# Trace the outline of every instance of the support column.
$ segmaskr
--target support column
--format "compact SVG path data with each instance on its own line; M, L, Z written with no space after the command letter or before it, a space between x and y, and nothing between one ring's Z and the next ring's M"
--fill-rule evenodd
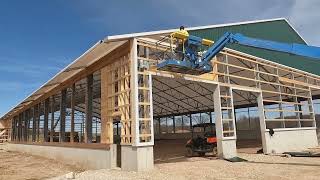
M18 116L18 140L19 142L22 141L22 114L21 112Z
M131 76L130 82L131 98L130 102L132 123L131 130L133 133L133 144L129 145L121 144L121 166L122 170L129 171L143 171L153 169L154 164L153 153L154 136L153 135L153 119L152 96L152 83L151 76L143 72L142 71L138 72L138 57L137 40L134 38L131 42L131 48L130 52L131 58L130 70ZM141 84L144 88L143 92L139 92L139 85L138 80ZM144 102L139 102L139 95L144 97ZM149 91L149 97L146 95L145 91ZM150 107L144 105L150 103ZM149 103L145 101L147 99L149 99ZM138 113L140 109L142 113ZM149 116L147 112L147 111L149 111ZM148 129L150 126L150 131Z
M37 118L36 125L36 141L39 142L40 142L40 120L41 108L41 104L40 102L37 106L37 113L36 120Z
M24 141L27 142L28 140L28 129L29 125L28 127L29 123L29 119L30 115L29 116L30 111L28 110L26 110L24 114L24 131L23 135L24 137Z
M93 99L93 74L91 74L87 76L86 81L86 87L85 104L85 115L86 113L85 122L85 142L88 143L92 143L92 115L93 105L92 107Z
M43 136L44 142L48 142L49 138L48 140L48 124L49 108L49 99L47 98L44 103L44 121Z
M74 141L74 126L75 128L74 122L75 106L75 84L72 85L71 101L71 127L70 138L70 142L73 143Z
M55 100L54 96L55 95L51 96L51 120L50 135L50 142L53 142L54 128L54 120L55 114L54 116L55 110Z
M265 119L264 108L262 92L260 93L259 94L257 99L258 107L259 119L261 135L263 150L264 154L270 153L271 152L267 147L266 130L266 126Z
M59 138L59 142L65 142L65 126L66 110L66 101L67 93L67 89L65 89L61 91L60 109L60 125Z
M32 134L32 142L36 142L36 126L37 122L36 124L37 118L37 111L36 113L37 109L37 105L36 104L33 108L33 119Z
M13 134L12 138L13 136L13 141L17 141L17 126L18 118L16 115L13 119Z
M15 123L15 118L14 116L11 120L11 141L14 141L14 135L15 125L14 127Z
M214 91L214 108L215 116L216 128L217 142L218 156L221 158L228 159L237 156L236 145L236 139L235 135L230 137L226 137L224 136L223 119L222 113L220 89L220 85L217 85ZM230 95L230 98L232 98L232 91ZM233 118L235 117L230 117ZM235 129L234 132L235 134Z

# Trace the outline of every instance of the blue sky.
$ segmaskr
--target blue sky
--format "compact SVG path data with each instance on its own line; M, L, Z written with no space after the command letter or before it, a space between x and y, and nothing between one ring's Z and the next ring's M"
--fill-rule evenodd
M283 17L287 18L310 44L320 46L320 14L318 10L320 6L320 1L314 0L305 1L285 0L280 1L276 0L227 0L223 1L209 0L139 0L131 1L117 0L113 1L101 0L52 0L48 1L38 0L23 1L19 0L1 0L0 5L0 117L33 91L98 41L109 35L174 28L181 26L179 25L194 26L235 22L251 20L264 19Z

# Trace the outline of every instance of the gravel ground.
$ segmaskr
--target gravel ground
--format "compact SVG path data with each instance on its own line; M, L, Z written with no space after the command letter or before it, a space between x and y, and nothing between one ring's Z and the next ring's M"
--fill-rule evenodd
M248 162L243 162L233 163L213 158L202 158L198 157L190 158L183 162L168 163L156 164L154 170L146 172L125 172L118 169L110 170L91 170L76 174L74 178L81 180L93 179L98 180L112 179L116 180L143 179L167 180L202 179L300 179L319 179L320 175L320 158L315 158L289 157L291 158L276 156L268 156L260 154L246 154L240 153L239 156L248 160ZM55 178L55 180L64 179L65 176Z
M162 154L155 155L156 164L153 170L146 172L126 172L119 169L107 170L89 170L85 171L76 167L63 164L56 161L36 156L29 155L24 153L3 151L0 146L0 180L23 179L46 179L50 178L56 180L66 179L66 174L70 174L70 172L75 172L75 179L84 180L88 180L92 179L97 180L113 179L117 180L142 179L170 180L195 179L199 180L204 179L293 179L319 179L320 175L320 158L286 157L274 156L270 156L259 154L238 153L240 157L248 160L248 162L243 162L233 163L218 159L214 157L205 157L181 158L180 150L174 150L170 156ZM320 147L311 150L316 152L320 152ZM155 152L160 151L155 148Z

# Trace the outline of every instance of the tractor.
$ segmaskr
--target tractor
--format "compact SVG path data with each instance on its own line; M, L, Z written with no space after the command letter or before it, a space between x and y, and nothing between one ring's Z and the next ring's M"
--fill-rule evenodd
M215 124L213 123L203 123L199 124L193 125L191 131L192 135L191 139L188 140L186 146L186 156L188 157L192 157L196 155L203 156L207 153L213 153L214 155L217 154L217 140L215 130Z

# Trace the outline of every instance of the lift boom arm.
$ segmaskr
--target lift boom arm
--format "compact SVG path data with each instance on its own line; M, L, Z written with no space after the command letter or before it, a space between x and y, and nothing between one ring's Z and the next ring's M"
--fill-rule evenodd
M252 47L270 50L288 53L296 55L303 56L311 58L320 59L320 47L310 46L299 44L294 43L292 44L283 43L272 41L253 38L247 37L241 34L237 33L238 34L234 34L227 32L209 48L202 58L201 62L199 62L199 64L198 68L207 65L213 57L219 53L226 45L230 43L234 43Z

